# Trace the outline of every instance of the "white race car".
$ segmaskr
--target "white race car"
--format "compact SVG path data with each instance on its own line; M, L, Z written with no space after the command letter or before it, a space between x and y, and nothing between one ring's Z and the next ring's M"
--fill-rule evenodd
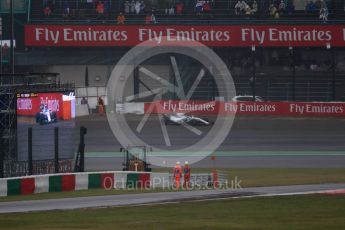
M171 113L169 114L164 114L164 120L166 125L173 124L188 124L194 126L210 125L214 123L210 122L207 118L201 118L193 116L189 116L182 113Z
M237 102L245 102L249 101L264 102L264 99L263 98L259 96L255 96L255 100L253 100L253 96L251 95L239 95L234 97L233 96L232 101Z
M45 124L56 123L57 121L57 116L56 112L49 110L46 105L41 105L40 108L40 113L39 111L36 115L36 123L38 123L42 125Z

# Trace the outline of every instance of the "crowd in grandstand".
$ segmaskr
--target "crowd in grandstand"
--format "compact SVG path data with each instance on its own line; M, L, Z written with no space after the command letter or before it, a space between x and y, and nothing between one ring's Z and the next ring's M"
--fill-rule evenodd
M245 1L238 1L235 6L234 8L235 10L235 14L238 15L246 15L255 14L258 10L258 6L256 1L254 0L253 1L251 5L251 6Z
M145 12L145 8L146 6L144 1L136 1L132 0L130 3L128 0L124 2L124 11L126 14L130 14L130 13L134 14L134 13L138 15L143 13Z
M195 5L195 11L197 15L206 14L211 12L211 5L209 1L200 1L198 0Z
M87 10L97 17L94 18L102 18L111 19L108 15L113 15L121 25L126 21L122 19L127 15L136 15L145 18L145 23L149 14L151 18L153 13L161 15L168 15L168 16L185 14L204 15L215 15L220 12L228 11L228 15L266 15L278 19L285 15L293 15L295 11L294 0L274 0L270 1L270 4L265 5L259 0L246 0L232 1L228 4L228 8L221 8L219 1L211 0L212 1L196 0L185 0L167 1L163 4L162 0L160 7L165 4L167 5L163 8L158 8L152 5L152 1L144 0L126 0L120 1L120 6L118 1L102 0L83 0L79 1L67 0L55 1L57 0L43 0L43 13L47 18L58 12L65 18L69 18L74 15L78 7L79 11ZM327 22L329 12L326 0L308 0L304 10L306 15L319 13L319 17L322 21ZM123 12L121 18L116 18L119 12ZM150 21L157 21L154 15L153 16L154 20ZM60 11L55 12L56 8Z

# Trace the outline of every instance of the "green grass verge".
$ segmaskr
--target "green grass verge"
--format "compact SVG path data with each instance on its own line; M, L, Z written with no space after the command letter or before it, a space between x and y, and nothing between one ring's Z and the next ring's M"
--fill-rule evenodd
M191 202L175 204L158 205L131 207L123 207L66 211L37 212L20 214L0 214L0 229L22 229L31 230L52 229L50 230L61 229L65 230L74 229L91 229L95 230L126 229L213 229L224 229L253 230L257 229L274 230L308 229L315 230L337 230L345 228L345 196L340 196L313 195L311 196L267 197L263 198L235 199L216 201Z
M220 169L219 171L227 174L229 181L234 180L235 176L239 180L241 180L241 186L245 188L246 187L273 186L286 185L309 184L334 183L345 183L345 169ZM66 198L75 197L92 196L111 195L147 192L162 192L162 189L148 190L132 190L128 191L124 190L111 190L107 191L102 189L93 189L91 190L69 192L58 192L38 194L23 196L17 196L1 197L0 202L10 201L27 200L52 199L57 198ZM192 173L210 172L212 169L192 169ZM157 172L168 172L168 169L153 169ZM167 192L171 190L163 190Z

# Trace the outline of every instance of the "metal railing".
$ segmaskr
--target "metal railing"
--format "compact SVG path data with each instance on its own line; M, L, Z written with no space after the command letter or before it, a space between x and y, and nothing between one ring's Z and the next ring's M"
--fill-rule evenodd
M190 185L194 187L197 186L207 187L211 187L214 186L214 179L212 173L192 173L190 177ZM227 175L226 173L218 173L218 180L217 182L220 187L227 185L228 182ZM171 174L169 174L169 180L171 185L175 184L174 183L174 176ZM182 185L184 181L183 177L182 176Z

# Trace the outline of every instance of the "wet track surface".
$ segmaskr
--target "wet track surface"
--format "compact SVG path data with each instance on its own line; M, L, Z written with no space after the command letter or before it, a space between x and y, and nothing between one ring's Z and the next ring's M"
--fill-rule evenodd
M335 150L333 151L345 150L345 119L325 118L287 118L265 117L238 117L235 120L232 128L219 150L280 150L284 151L291 150ZM120 146L109 127L106 117L94 116L88 118L84 117L77 120L77 125L88 127L88 133L86 137L87 147L87 151L118 151ZM147 140L151 143L163 146L164 145L161 128L154 118L148 120L147 124L143 127L143 134ZM168 125L168 133L179 137L177 145L189 145L195 141L195 135L181 126L175 125ZM132 117L129 121L131 127L136 127L135 124L139 123L138 117ZM206 132L210 127L202 127L196 127Z
M83 208L94 208L123 206L134 205L154 204L189 201L202 200L209 200L229 198L239 198L261 196L293 195L302 194L313 194L326 191L345 188L345 184L324 184L320 185L301 185L287 186L265 187L252 188L234 189L203 190L193 191L165 192L154 193L134 194L113 195L105 196L97 196L73 198L55 199L46 200L26 201L2 202L0 204L0 213L11 213L37 211L60 210L67 210Z
M217 162L218 167L337 167L343 167L345 163L345 119L329 118L294 118L272 117L258 117L242 116L236 118L230 133L227 135L225 140L217 151L224 153ZM76 121L78 126L84 126L88 128L88 133L86 137L86 152L118 152L120 148L120 144L116 139L110 129L105 116L92 115L94 116L80 118ZM171 138L173 146L179 148L191 145L197 141L199 137L182 127L177 125L169 125L168 132ZM165 147L161 129L156 117L151 117L145 125L141 134L142 139L153 145L164 148ZM86 168L95 170L102 169L121 169L122 158L121 154L116 157L108 158L102 157L102 153L98 159L97 154L86 160ZM143 116L128 116L127 120L133 132ZM198 167L210 167L210 161L206 159L194 165ZM197 127L205 134L210 127ZM237 153L235 157L232 153L233 151ZM247 154L254 152L256 154Z
M302 119L298 118L256 117L238 117L235 121L232 130L219 149L220 156L215 160L215 166L219 168L239 167L260 168L316 168L345 167L345 140L345 119L317 118ZM345 184L320 184L316 185L305 185L247 188L239 190L212 190L150 193L140 194L128 194L109 196L103 196L57 199L30 201L0 202L0 213L58 210L67 210L83 208L95 208L119 206L156 204L165 203L177 203L185 201L222 199L261 196L307 194L345 188ZM86 170L121 170L122 154L118 153L120 146L110 129L105 117L93 115L89 117L77 118L77 125L88 127L86 138ZM154 144L163 145L161 129L156 120L149 119L145 132L147 140ZM185 146L195 141L194 137L180 126L170 126L168 131L179 141L179 146ZM191 166L194 167L213 167L209 157ZM139 122L138 117L134 116L127 120L133 130ZM212 127L200 127L205 132ZM116 152L107 156L106 152Z

